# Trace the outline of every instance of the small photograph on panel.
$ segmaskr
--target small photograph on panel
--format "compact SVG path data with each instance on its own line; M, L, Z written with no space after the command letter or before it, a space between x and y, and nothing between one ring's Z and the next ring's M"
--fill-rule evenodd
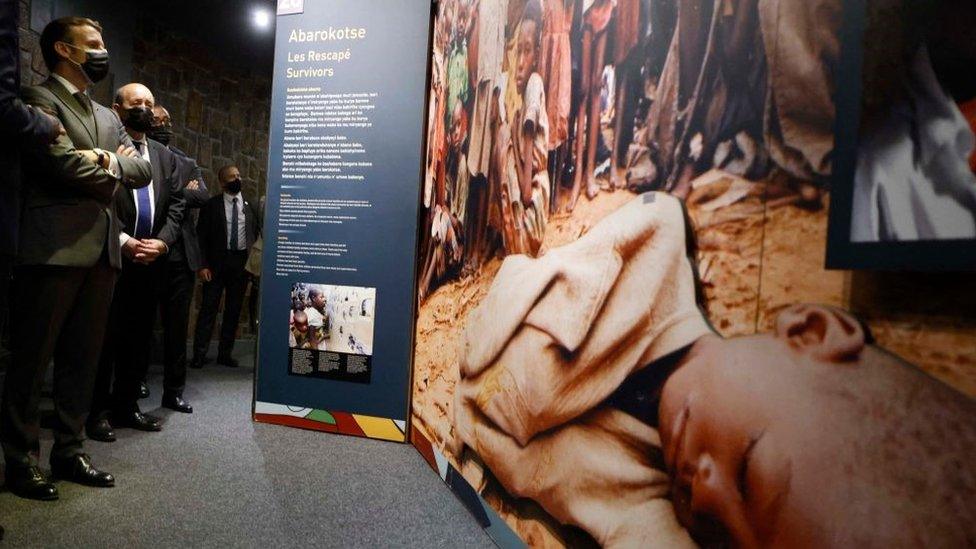
M872 38L893 33L883 18L870 27L865 46L864 92L852 207L851 240L857 243L956 240L976 240L976 98L976 34L972 29L976 8L973 4L956 0L948 2L931 14L932 24L918 28L910 38L876 40Z
M291 297L289 347L293 349L324 351L369 356L373 354L374 317L376 289L370 288L307 283L295 283L292 288Z

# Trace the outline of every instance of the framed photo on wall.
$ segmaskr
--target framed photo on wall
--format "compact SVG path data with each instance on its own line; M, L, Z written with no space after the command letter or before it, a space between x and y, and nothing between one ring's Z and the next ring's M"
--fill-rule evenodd
M833 176L827 262L829 268L885 270L976 270L976 44L976 4L963 0L939 3L905 3L899 7L865 6L865 2L852 2L866 17L848 17L838 72L835 172Z

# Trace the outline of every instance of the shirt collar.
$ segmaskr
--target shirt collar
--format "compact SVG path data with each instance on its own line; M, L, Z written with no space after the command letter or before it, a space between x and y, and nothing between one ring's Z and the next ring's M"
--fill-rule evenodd
M52 73L51 76L63 85L71 95L77 94L80 90L76 86L66 79L58 74Z
M231 204L232 203L234 198L238 198L239 202L243 202L242 198L240 194L234 195L225 192L223 193L224 201L229 204Z

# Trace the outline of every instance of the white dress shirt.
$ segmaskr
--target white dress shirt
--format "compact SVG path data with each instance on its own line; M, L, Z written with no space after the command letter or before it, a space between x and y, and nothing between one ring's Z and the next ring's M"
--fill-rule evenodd
M152 231L155 218L155 194L153 181L151 181L147 188L149 193L150 209L150 231ZM137 142L141 144L136 146L138 152L140 145L142 149L142 158L148 162L151 162L150 157L148 140L144 137ZM130 190L135 207L136 213L135 218L138 222L140 211L138 196L138 190ZM120 232L120 244L124 246L131 236L124 232ZM137 143L134 139L134 145Z
M237 198L238 220L238 245L237 250L247 250L247 244L245 216L244 200L242 194L233 195L223 192L225 210L227 241L227 249L230 249L233 218L234 199Z

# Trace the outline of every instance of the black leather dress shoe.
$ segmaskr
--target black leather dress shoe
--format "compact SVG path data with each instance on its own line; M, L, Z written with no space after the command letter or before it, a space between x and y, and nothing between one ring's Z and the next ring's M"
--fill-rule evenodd
M179 412L188 414L193 413L193 407L180 395L164 395L161 406Z
M223 366L235 368L239 367L239 364L237 360L231 357L218 357L217 364L223 365Z
M103 418L86 424L86 433L88 438L92 440L109 443L116 441L116 436L112 427L112 426L108 420Z
M160 419L137 411L123 413L116 413L112 415L111 424L117 428L130 428L142 431L151 432L157 432L162 430Z
M55 478L93 487L112 487L115 483L114 476L109 473L97 470L92 465L90 456L84 454L78 454L67 458L51 459L52 474Z
M145 382L141 382L139 389L139 399L144 399L150 397L150 390Z
M194 369L200 369L208 362L204 356L196 356L189 362L188 367Z
M8 463L5 471L6 487L14 494L22 498L48 501L58 499L58 492L56 486L48 480L38 466L22 466L12 465Z

